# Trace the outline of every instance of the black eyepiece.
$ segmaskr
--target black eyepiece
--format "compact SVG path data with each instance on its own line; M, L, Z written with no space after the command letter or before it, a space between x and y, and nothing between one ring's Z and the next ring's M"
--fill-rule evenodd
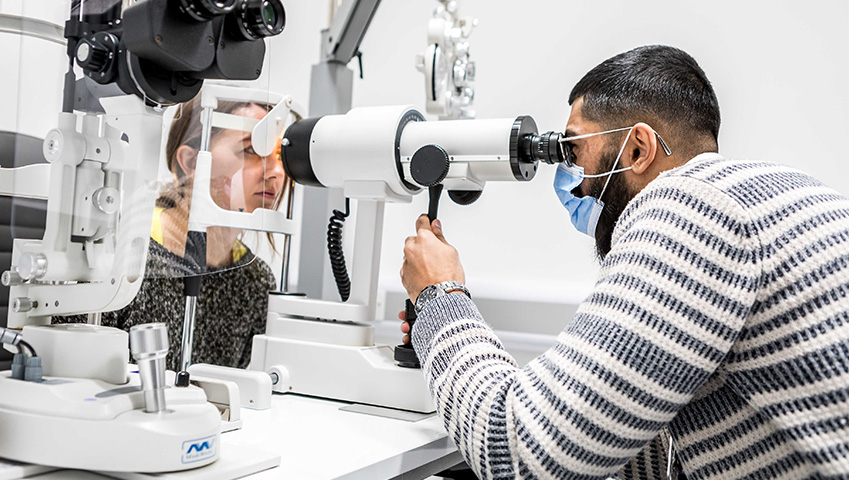
M217 16L224 15L234 10L239 0L179 0L178 7L180 11L194 20L201 22L209 20Z
M285 26L285 11L281 0L244 0L228 17L228 31L231 36L237 39L251 41L270 36L277 35L282 32Z
M559 140L564 136L558 132L551 131L537 135L527 135L523 138L521 150L525 161L533 163L539 161L549 164L553 164L566 161L570 164L565 146L561 146Z

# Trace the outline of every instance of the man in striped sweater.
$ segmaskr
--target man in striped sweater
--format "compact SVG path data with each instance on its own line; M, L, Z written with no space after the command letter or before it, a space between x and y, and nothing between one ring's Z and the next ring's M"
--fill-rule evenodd
M578 229L595 237L602 268L594 290L567 323L554 346L522 368L508 355L463 288L464 274L455 249L445 241L439 221L430 224L424 215L416 222L417 234L405 243L402 281L420 313L411 336L440 415L463 456L480 478L665 478L668 445L688 479L778 478L801 479L848 479L848 200L802 172L776 164L725 159L716 153L720 116L715 94L703 71L689 55L672 47L651 46L617 55L591 70L572 90L566 136L576 166L556 175L556 189Z

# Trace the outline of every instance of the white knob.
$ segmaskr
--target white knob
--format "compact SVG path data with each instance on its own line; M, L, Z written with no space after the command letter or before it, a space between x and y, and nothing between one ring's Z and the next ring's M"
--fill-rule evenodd
M19 285L24 282L20 275L15 271L9 270L11 271L5 271L0 278L0 282L6 287Z
M26 252L21 254L17 267L17 271L21 278L25 280L41 279L46 273L47 269L47 257L41 253Z
M31 298L25 297L17 297L12 300L12 310L17 313L25 313L33 309L34 303Z
M104 213L109 214L113 214L117 212L119 208L119 193L117 189L110 187L103 187L96 190L92 197L92 199L94 206Z
M61 131L57 129L49 131L46 136L43 145L43 151L45 158L48 162L52 162L60 158L62 150L64 146L64 137Z

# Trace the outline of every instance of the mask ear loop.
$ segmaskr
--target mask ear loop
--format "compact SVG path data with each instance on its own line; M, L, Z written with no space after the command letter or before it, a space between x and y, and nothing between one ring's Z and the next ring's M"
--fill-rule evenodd
M586 175L587 178L599 177L600 176L607 175L606 181L602 191L599 196L597 200L600 202L614 173L625 171L630 169L633 167L628 167L617 170L615 170L618 163L630 136L632 129L633 131L634 126L627 129L629 130L625 139L620 149L617 157L611 169L608 173L596 175Z
M610 176L614 174L623 172L632 169L632 167L626 167L618 169L605 173L590 175L584 175L584 178L597 178L605 176Z
M566 137L562 135L558 140L559 147L565 160L564 163L569 167L574 165L574 156L569 147L564 147L564 144L573 141L600 135L622 131L629 130L634 127L624 127L621 128L610 130Z
M567 155L568 149L564 149L563 144L576 140L587 138L594 136L622 131L629 130L626 140L621 147L617 158L610 172L592 175L583 175L584 178L596 178L604 176L610 176L614 174L623 172L631 169L633 167L626 167L615 170L613 169L618 162L630 134L634 127L626 127L600 132L591 133L569 137L563 137L558 139L559 145L562 150L562 155L567 159L566 162L570 167L574 162L571 161L572 155ZM672 155L671 150L658 132L653 131L659 141L665 154L668 156Z

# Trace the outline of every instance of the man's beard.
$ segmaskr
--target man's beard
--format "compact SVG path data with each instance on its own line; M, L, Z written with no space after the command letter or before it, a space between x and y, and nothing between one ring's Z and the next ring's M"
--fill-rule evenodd
M604 199L600 197L608 177L600 177L587 180L592 182L589 189L590 195L603 201L604 205L595 230L596 250L600 262L604 260L611 249L612 234L618 220L628 204L638 192L633 192L627 183L623 172L610 175L610 181L604 193ZM600 171L595 174L610 172L620 150L616 146L602 154L600 161ZM618 168L622 167L618 163Z

